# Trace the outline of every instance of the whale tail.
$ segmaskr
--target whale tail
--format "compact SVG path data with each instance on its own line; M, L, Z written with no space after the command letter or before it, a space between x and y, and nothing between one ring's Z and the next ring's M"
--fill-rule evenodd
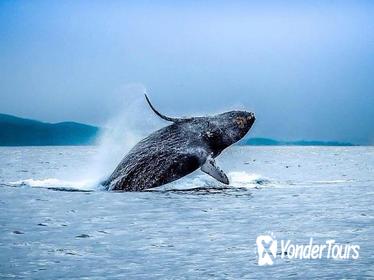
M145 96L145 97L148 104L154 113L160 117L161 118L167 121L176 122L183 120L179 118L176 118L168 117L162 114L155 109L151 103L146 93Z

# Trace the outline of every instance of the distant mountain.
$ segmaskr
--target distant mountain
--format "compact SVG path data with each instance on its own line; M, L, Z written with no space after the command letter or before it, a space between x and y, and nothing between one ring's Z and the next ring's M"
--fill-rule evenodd
M73 122L48 123L27 119L5 114L0 114L0 146L33 146L56 145L90 145L95 144L98 135L101 129L99 127ZM353 146L353 144L333 141L323 142L325 141L282 141L266 138L246 138L239 142L239 145L272 146L286 145L303 146Z
M266 138L247 138L242 140L239 144L242 145L268 146L322 146L353 146L355 145L351 143L332 141L308 141L304 140L294 141L282 141Z
M0 114L0 146L31 146L54 145L87 145L94 144L99 131L98 127L83 124L74 122L47 123L28 119L21 118L10 115Z

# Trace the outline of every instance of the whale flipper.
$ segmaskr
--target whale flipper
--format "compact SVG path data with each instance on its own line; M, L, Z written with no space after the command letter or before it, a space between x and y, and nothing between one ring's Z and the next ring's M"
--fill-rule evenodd
M228 185L229 183L229 181L227 175L217 166L213 157L209 155L205 163L202 165L201 170L205 173L211 176L220 182L225 184Z

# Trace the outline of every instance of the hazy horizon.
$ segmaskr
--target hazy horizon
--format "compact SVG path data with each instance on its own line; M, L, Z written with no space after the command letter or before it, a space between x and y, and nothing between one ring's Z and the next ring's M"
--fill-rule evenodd
M360 144L374 144L374 55L374 2L366 1L288 1L280 3L273 1L263 1L259 3L240 1L227 2L221 1L189 2L160 1L156 2L138 1L133 3L112 1L32 1L0 1L0 113L49 122L72 121L102 126L112 119L134 99L141 99L139 110L150 113L141 95L146 91L157 108L167 115L178 116L210 114L237 108L254 111L258 119L249 137L263 137L287 140L299 139L350 142Z

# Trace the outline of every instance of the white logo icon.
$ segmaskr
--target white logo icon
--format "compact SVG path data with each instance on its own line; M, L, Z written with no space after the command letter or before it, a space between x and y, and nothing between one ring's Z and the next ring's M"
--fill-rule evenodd
M257 237L256 242L257 247L258 251L258 263L260 266L265 265L272 265L274 260L272 259L276 257L277 249L277 241L274 239L269 235L261 235Z

